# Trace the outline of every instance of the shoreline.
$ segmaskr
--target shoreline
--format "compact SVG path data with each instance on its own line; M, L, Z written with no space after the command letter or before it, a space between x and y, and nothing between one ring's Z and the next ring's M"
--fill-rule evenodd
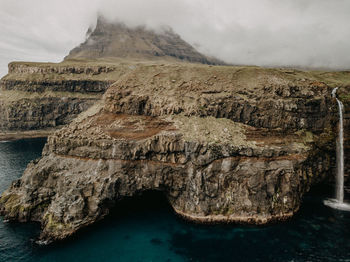
M299 208L291 212L287 213L272 215L253 215L249 216L225 215L209 215L205 216L195 215L189 214L174 208L173 209L176 215L187 221L199 224L227 224L234 223L241 224L254 225L259 226L281 221L285 221L289 219L297 212Z

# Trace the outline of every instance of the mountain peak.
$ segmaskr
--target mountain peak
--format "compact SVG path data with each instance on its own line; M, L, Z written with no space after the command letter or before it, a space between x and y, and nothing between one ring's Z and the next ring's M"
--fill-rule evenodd
M225 64L217 59L208 57L200 53L193 47L185 41L169 27L164 27L158 32L149 29L144 26L130 27L123 23L119 22L110 22L103 17L99 16L97 22L95 29L89 28L87 35L86 41L79 46L70 51L69 55L64 60L107 60L120 59L159 60L184 61L207 64Z

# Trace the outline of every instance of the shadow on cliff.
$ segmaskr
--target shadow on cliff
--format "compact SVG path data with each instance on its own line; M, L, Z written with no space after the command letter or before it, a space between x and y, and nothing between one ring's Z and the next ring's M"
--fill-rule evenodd
M137 220L137 219L144 220L150 219L157 215L161 216L165 214L169 215L176 216L165 195L160 191L151 190L138 193L134 196L125 198L113 204L111 203L110 213L105 217L99 221L87 227L82 228L70 237L64 240L52 243L48 246L42 247L38 246L39 249L45 249L56 248L60 246L65 246L69 244L93 234L106 227L120 223L131 218ZM175 218L180 220L182 218Z
M128 252L138 252L137 256L142 260L143 255L148 252L159 252L166 249L169 254L176 254L185 261L313 261L327 258L327 261L337 261L336 259L347 256L347 252L339 252L338 247L350 232L349 221L349 215L327 208L322 202L324 198L333 196L333 187L328 184L320 184L305 196L300 211L291 219L283 223L279 223L262 226L244 226L235 224L225 225L200 225L188 222L176 216L163 193L156 191L146 191L139 195L125 199L117 203L108 216L98 223L83 229L67 240L44 247L35 247L34 252L44 256L65 251L85 250L86 246L94 243L94 248L102 248L111 249L111 253L116 255L125 253L123 246L133 245ZM165 256L163 261L173 261ZM88 253L93 251L87 249Z
M348 252L338 252L338 246L342 238L346 238L346 232L350 230L348 222L350 215L324 206L322 200L333 195L333 187L325 182L317 185L308 193L304 196L303 203L298 213L291 219L283 223L279 223L271 224L260 227L233 225L219 225L214 228L197 228L189 226L186 231L176 232L170 241L171 245L175 252L185 257L187 261L283 261L338 261L339 257L346 257Z

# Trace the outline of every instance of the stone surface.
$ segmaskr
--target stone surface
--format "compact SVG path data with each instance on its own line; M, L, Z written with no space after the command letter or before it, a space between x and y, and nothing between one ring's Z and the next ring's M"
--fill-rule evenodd
M0 137L11 137L14 132L17 132L17 137L24 136L26 132L36 130L40 133L67 124L79 114L86 110L100 99L108 86L116 80L119 76L125 72L124 66L111 65L107 63L102 65L97 63L62 63L58 64L48 63L35 63L15 62L9 64L9 74L4 77L0 80Z
M106 216L117 200L150 190L160 190L165 194L176 213L188 219L204 223L223 222L236 222L260 224L287 219L297 211L302 201L303 194L315 183L330 175L335 162L334 155L337 117L337 106L330 92L338 82L339 73L323 78L325 73L242 67L215 67L187 64L140 64L133 67L108 88L102 101L82 114L69 125L51 135L44 149L42 158L30 163L20 180L13 182L12 186L0 196L0 212L7 220L26 221L39 221L42 225L41 241L45 243L66 238L80 229Z

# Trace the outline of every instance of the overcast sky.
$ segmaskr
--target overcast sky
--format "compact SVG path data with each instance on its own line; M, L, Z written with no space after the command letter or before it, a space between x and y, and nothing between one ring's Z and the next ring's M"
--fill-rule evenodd
M85 40L85 34L89 26L95 23L98 12L110 19L117 19L132 25L144 24L154 28L164 24L170 26L187 41L204 53L215 56L229 63L269 66L279 66L326 67L334 69L350 68L350 0L214 0L67 0L0 0L0 76L7 73L7 64L11 61L46 61L59 62L73 48Z

